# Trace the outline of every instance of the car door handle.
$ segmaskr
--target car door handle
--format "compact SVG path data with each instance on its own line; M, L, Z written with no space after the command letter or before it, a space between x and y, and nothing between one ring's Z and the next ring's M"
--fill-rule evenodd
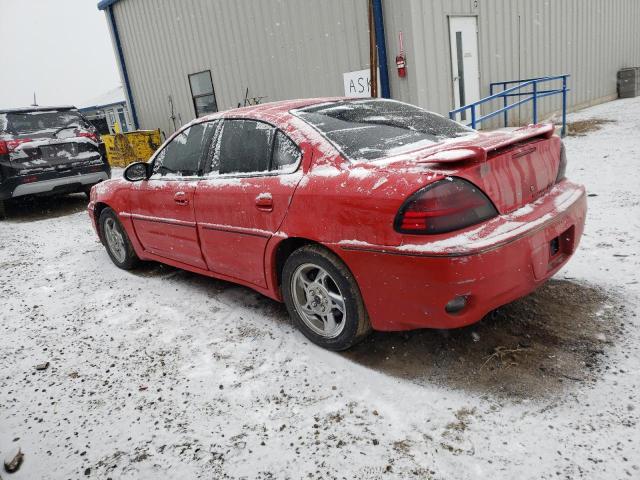
M258 195L255 200L256 208L261 211L270 212L273 210L273 200L271 194L267 193L263 193Z
M174 196L174 202L179 205L185 206L189 204L189 199L187 198L187 194L184 192L177 192Z

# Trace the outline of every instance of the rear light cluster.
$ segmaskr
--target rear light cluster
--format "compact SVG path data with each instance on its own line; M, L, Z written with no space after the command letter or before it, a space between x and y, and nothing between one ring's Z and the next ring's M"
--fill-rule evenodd
M97 143L99 143L99 139L97 134L92 132L87 132L79 131L81 132L76 132L76 137L83 137L88 138Z
M557 176L556 179L556 183L558 183L566 178L566 174L567 160L566 151L564 143L561 143L560 158Z
M483 192L470 182L456 177L450 177L428 186L418 191L408 198L401 208L396 217L394 227L399 233L416 234L441 234L465 228L497 216L498 212L493 204Z
M31 139L16 139L14 140L10 140L6 141L0 140L0 154L7 154L12 152L20 146L21 144L34 141Z

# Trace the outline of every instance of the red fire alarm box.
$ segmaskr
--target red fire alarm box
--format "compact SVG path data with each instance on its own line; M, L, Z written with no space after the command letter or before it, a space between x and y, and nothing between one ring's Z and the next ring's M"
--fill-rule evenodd
M400 54L396 56L396 64L398 72L399 77L404 78L406 75L406 61L405 56L403 52L400 53Z
M404 50L403 39L403 32L399 32L399 53L396 57L396 64L399 77L402 78L406 77L406 58Z

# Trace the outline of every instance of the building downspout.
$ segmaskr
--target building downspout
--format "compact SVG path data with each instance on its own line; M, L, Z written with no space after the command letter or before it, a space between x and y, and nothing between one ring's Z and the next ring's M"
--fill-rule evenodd
M113 8L111 5L107 7L112 28L119 61L125 85L126 92L131 110L131 114L135 131L139 128L137 113L130 85L129 79L121 43L119 34L114 13L113 12Z
M382 5L382 0L373 0L373 13L376 35L376 39L378 54L378 62L380 70L380 93L383 98L390 98L390 94L388 68L387 60L386 43Z
M378 67L377 52L375 28L373 17L373 0L368 0L368 14L369 36L369 53L370 75L370 90L372 98L378 98Z

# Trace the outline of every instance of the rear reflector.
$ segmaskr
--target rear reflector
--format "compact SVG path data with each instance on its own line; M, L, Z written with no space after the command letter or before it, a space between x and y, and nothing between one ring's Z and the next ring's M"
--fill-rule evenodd
M396 232L412 234L439 234L459 230L497 216L498 212L487 196L479 189L468 181L455 177L449 177L426 187L413 194L403 205L397 215L394 224Z

